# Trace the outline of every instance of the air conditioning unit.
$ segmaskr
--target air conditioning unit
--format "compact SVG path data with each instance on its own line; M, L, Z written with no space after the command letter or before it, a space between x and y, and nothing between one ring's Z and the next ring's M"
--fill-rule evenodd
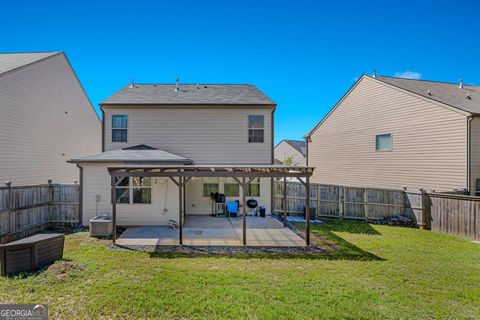
M112 235L113 229L113 224L112 217L106 214L102 215L100 215L93 218L89 221L90 223L90 236L95 237L107 237Z

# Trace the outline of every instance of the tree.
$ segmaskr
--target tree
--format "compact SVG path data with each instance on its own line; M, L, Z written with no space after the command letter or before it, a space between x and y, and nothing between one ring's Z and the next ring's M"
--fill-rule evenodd
M290 157L286 157L282 162L282 164L289 166L294 166L298 164L299 163L297 163L293 160L293 156L288 156Z

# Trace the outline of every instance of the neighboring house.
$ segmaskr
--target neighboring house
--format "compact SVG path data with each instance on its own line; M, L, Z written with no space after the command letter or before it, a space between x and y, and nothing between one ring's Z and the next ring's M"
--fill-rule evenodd
M100 213L112 213L111 194L111 178L107 169L129 165L146 171L151 166L173 167L178 166L209 165L214 172L216 167L243 166L273 166L273 118L276 104L253 85L179 85L136 84L126 86L100 104L103 114L103 153L74 159L70 162L78 163L82 170L82 200L83 224L88 225L88 220ZM116 186L116 204L117 225L166 225L170 218L178 221L179 197L177 186L167 177L125 177ZM212 211L211 192L224 193L228 201L241 200L241 191L236 180L226 177L193 177L186 185L184 205L186 215L209 215ZM248 198L254 198L270 212L272 178L254 178L248 188Z
M47 52L43 53L16 53L0 54L0 182L11 181L13 185L25 185L46 183L50 179L59 183L72 183L79 180L78 169L66 161L82 154L99 152L101 148L101 122L68 60L63 52Z
M274 151L274 156L276 161L277 159L279 163L284 163L285 165L285 160L291 159L292 165L301 166L306 166L306 141L292 140L283 140L275 146Z
M384 77L372 77L363 75L315 128L307 136L308 142L308 165L316 168L311 180L318 183L367 187L425 189L445 192L462 189L474 195L480 176L480 86L475 86L429 81Z

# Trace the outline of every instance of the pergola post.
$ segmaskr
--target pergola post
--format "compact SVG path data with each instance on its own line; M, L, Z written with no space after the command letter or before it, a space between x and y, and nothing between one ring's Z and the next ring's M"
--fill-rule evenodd
M310 244L310 179L307 175L306 180L305 186L306 192L306 245L309 246Z
M306 229L305 240L307 246L311 245L310 244L310 180L309 176L306 176L304 182L301 178L297 177L298 180L304 185L305 189L306 198L305 209Z
M179 177L178 185L179 193L179 245L183 245L183 185L184 187L183 181L183 177Z
M112 234L113 244L116 244L116 185L115 176L112 175L111 177L112 193L112 197L111 195L112 201Z
M247 220L246 213L246 184L245 177L242 177L242 204L243 224L243 245L246 245L247 242L246 237L247 239L246 232L246 225L247 227L246 220Z
M284 225L286 228L287 224L287 179L288 178L284 177L284 181L283 196L283 201L284 213L283 211Z

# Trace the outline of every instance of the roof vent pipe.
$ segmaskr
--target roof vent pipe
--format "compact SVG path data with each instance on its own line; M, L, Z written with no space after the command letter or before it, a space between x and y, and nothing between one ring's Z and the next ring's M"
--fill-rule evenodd
M429 95L431 95L431 92L428 88L427 93Z
M134 88L134 79L131 80L130 88Z
M461 78L459 81L459 89L463 89L463 81Z
M178 92L180 90L179 87L179 77L177 77L176 80L175 92Z
M376 77L376 69L373 69L373 72L372 77Z

